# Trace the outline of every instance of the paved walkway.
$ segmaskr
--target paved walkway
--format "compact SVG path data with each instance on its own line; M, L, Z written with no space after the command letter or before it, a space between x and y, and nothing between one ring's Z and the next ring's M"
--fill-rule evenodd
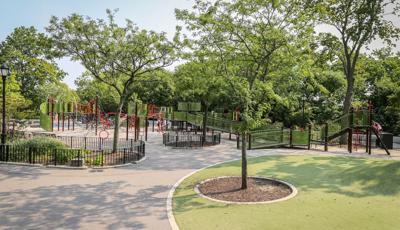
M170 229L166 209L166 201L169 190L180 178L197 169L219 162L240 158L240 153L235 147L235 141L223 140L222 145L192 150L183 150L167 148L161 145L161 135L150 133L149 141L146 146L147 159L139 164L120 168L96 170L71 170L40 168L21 166L0 165L0 229L141 229ZM267 150L249 151L249 156L253 156L293 152L304 153L304 150L271 149Z

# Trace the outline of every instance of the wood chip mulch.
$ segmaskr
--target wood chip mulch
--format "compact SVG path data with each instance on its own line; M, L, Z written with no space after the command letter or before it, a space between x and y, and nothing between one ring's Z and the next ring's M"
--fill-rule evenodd
M256 178L248 177L248 188L244 190L241 189L241 177L224 177L222 178L218 178L207 181L199 185L199 189L202 194L209 197L219 200L235 202L257 202L270 201L282 198L287 196L291 194L292 192L291 188L285 184L275 181L267 179Z

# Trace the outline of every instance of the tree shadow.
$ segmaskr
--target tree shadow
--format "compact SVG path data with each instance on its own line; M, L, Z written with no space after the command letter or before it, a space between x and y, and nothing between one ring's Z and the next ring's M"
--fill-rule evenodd
M391 161L354 157L327 157L323 156L311 157L299 157L297 161L293 161L294 158L290 158L283 156L278 157L262 157L251 161L252 164L268 161L276 161L276 163L258 172L257 175L272 177L276 177L294 184L300 191L316 190L317 189L330 193L336 193L353 197L362 197L383 195L384 196L392 196L400 193L400 161Z
M35 179L41 176L49 174L40 167L22 166L18 165L0 164L0 182L3 181L10 179L16 179L20 178L25 179Z
M158 194L168 192L170 186L156 186L149 188L139 190L133 194L128 192L132 186L123 181L107 182L95 185L89 184L80 185L78 184L55 186L46 186L24 190L17 190L10 192L0 192L0 226L5 229L50 229L63 228L67 229L88 228L95 228L99 226L109 229L118 229L125 228L142 229L149 228L139 219L154 214L158 209L162 209L158 215L160 219L168 219L164 209L166 199Z

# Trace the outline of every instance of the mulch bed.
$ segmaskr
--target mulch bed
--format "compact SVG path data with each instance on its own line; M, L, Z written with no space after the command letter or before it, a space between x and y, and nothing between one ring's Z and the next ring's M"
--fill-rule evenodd
M219 200L235 202L259 202L270 201L286 197L292 193L291 189L288 185L275 181L267 179L248 177L248 188L244 190L241 189L241 177L222 177L207 181L199 185L198 188L201 193L206 196Z

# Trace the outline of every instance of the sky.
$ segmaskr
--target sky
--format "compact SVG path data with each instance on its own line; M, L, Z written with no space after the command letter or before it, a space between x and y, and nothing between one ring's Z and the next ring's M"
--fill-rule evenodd
M106 18L106 9L119 9L116 18L117 23L123 25L126 19L130 19L141 28L161 32L166 32L169 38L173 37L177 23L174 12L174 8L183 9L189 9L193 4L194 0L1 0L2 12L0 15L0 41L2 41L18 26L35 26L39 31L44 32L49 23L50 17L53 15L60 18L68 16L73 13L77 13L95 18ZM60 67L68 74L64 80L71 88L76 89L74 81L85 69L79 63L70 61L68 57L57 61Z
M73 13L77 13L95 18L106 18L106 9L119 9L116 18L117 23L123 25L126 19L130 19L141 28L161 32L166 32L169 38L173 37L177 23L174 12L175 8L182 9L188 9L192 7L194 0L1 0L2 10L0 16L0 41L4 40L17 26L35 26L39 31L44 32L49 23L50 17L54 15L60 18L68 16ZM57 61L60 67L68 74L64 80L72 89L76 88L74 81L85 69L79 63L70 61L69 58L64 58ZM325 26L319 26L316 30L320 32L332 32L333 29ZM382 42L376 40L372 45L373 49L382 47ZM395 25L400 27L400 20L394 20ZM397 42L398 46L395 50L400 52L400 42Z

